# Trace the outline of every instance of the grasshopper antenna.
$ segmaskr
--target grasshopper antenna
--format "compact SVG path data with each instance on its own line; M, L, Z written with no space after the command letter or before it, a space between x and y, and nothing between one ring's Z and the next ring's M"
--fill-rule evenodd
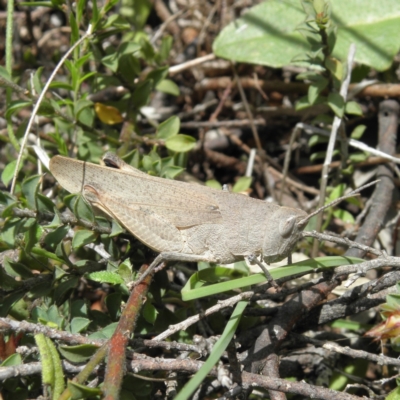
M322 207L318 209L314 212L310 214L306 217L298 222L298 225L303 226L305 226L310 219L321 212L330 207L332 207L346 199L352 197L358 196L360 192L366 188L371 186L374 185L380 181L376 180L372 182L362 186L341 197Z

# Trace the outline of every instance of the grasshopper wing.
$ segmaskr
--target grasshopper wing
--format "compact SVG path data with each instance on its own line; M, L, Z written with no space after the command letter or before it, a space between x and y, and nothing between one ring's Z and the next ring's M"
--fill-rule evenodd
M179 228L184 228L196 225L215 223L222 223L222 218L218 203L213 195L214 190L209 188L186 183L149 176L133 168L129 170L121 170L75 160L60 156L51 158L50 165L50 170L61 185L71 193L81 193L86 185L94 189L101 200L104 211L113 209L116 205L132 212L139 210L148 215L155 214Z

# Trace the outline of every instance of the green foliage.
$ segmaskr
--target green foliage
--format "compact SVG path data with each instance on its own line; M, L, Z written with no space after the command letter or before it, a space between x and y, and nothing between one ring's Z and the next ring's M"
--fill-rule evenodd
M312 1L288 0L271 0L257 5L252 8L244 15L224 28L213 44L214 53L218 56L241 62L266 65L277 68L290 64L305 65L314 65L308 56L312 55L314 59L322 55L318 46L318 32L320 28L326 29L327 39L333 57L344 60L347 56L349 44L354 42L357 48L356 62L367 65L380 71L387 70L393 62L393 58L400 48L400 38L396 34L400 16L400 4L395 0L391 0L378 3L372 1L358 0L335 0L321 7L323 15L318 19L311 16L317 14ZM337 28L337 34L329 25L331 21ZM387 36L397 38L393 40L387 40ZM330 70L336 67L326 65Z

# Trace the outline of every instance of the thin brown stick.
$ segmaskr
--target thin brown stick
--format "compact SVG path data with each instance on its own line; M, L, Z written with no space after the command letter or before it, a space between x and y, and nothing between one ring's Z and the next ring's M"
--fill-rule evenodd
M123 377L125 372L126 352L126 347L129 341L130 336L133 334L140 311L146 299L146 297L153 275L149 275L143 279L141 283L135 286L132 291L117 327L109 343L108 354L108 362L104 382L104 400L114 400L118 399ZM143 265L139 272L143 274L147 269L149 265Z

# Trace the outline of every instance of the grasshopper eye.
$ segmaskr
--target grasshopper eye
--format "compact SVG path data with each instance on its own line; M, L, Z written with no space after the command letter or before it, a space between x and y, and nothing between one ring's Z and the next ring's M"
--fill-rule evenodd
M279 231L280 235L284 238L288 237L292 234L293 228L294 228L296 219L295 216L290 216L290 217L280 222L279 227Z

